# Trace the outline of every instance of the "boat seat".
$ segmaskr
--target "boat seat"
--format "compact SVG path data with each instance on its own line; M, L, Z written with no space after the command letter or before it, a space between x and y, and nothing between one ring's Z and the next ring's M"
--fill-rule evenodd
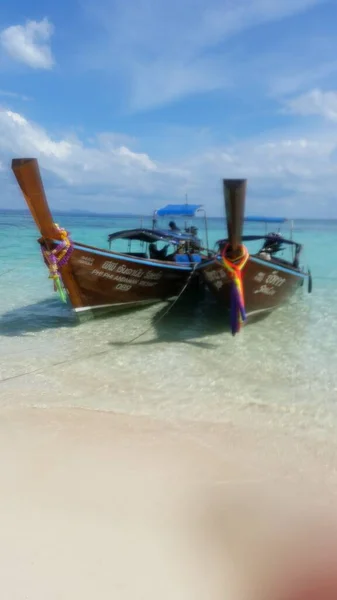
M202 260L200 255L198 254L192 254L188 255L187 253L183 254L176 254L175 257L175 261L181 263L198 263Z
M188 255L189 254L175 254L174 258L176 263L190 263L190 259Z

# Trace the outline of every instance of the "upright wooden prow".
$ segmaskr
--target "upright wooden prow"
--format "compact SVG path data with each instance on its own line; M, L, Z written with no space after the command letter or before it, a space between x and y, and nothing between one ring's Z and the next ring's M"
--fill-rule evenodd
M244 217L247 180L245 179L223 179L223 186L225 209L226 217L227 221L228 239L233 255L235 255L240 249L242 237Z
M60 239L60 235L54 225L53 220L46 197L37 159L33 158L14 158L11 166L20 188L24 196L29 209L42 236L47 239Z
M11 166L20 188L27 203L29 209L42 236L44 245L48 250L53 248L52 240L61 240L60 231L55 227L48 203L46 197L42 181L37 159L33 158L17 158L12 160ZM80 290L74 278L70 264L66 263L60 269L63 283L69 295L72 304L75 309L83 306L83 302Z

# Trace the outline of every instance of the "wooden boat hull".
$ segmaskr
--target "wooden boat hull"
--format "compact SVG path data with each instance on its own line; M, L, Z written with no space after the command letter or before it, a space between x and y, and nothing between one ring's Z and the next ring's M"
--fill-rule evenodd
M195 289L199 282L199 275L191 273L191 265L182 265L154 260L149 260L98 249L78 243L74 243L74 249L66 266L68 278L69 274L76 286L78 298L74 299L71 294L71 290L67 290L74 311L78 314L80 319L85 318L99 316L108 312L115 312L135 308L176 298L181 292L190 277L188 288ZM63 279L63 285L67 288L67 280ZM64 268L60 268L61 278Z
M171 256L172 262L104 250L78 243L72 243L66 231L54 223L46 197L37 160L29 158L12 159L12 169L41 235L40 243L44 252L44 259L49 268L54 284L62 299L66 300L60 277L67 292L71 305L80 316L93 316L103 312L127 309L176 298L186 290L199 292L199 283L206 283L215 296L226 308L230 308L231 296L231 282L221 261L215 255L210 259L199 255L201 262L194 265L190 262L193 255L190 250L181 256L181 236L174 241L179 244L179 251ZM246 263L246 250L243 254L242 236L246 187L246 179L226 179L223 183L228 235L228 239L223 251L228 268L235 263L242 271L245 306L248 317L272 310L285 302L303 282L306 275L290 264L275 259L263 260L260 255L251 255ZM239 285L238 292L233 297L236 304L234 318L243 308L243 299ZM144 241L163 240L162 232L155 234L154 229ZM234 334L239 330L233 318L232 330ZM195 294L192 301L198 300ZM150 252L150 256L159 256ZM274 256L270 250L269 257Z
M303 283L307 275L302 272L272 261L263 260L256 256L251 255L242 271L242 276L246 314L249 321L259 315L270 312L286 302ZM230 309L230 302L231 282L220 259L215 259L203 265L201 269L202 276L208 288L216 298L226 309Z

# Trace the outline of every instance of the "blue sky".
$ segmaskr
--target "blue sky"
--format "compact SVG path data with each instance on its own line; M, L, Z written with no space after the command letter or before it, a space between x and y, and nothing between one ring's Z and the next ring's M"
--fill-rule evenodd
M222 215L221 177L248 177L247 212L270 215L337 218L337 37L334 32L337 20L336 0L169 0L67 0L35 2L33 6L18 0L14 3L2 3L0 13L0 207L22 208L23 201L9 167L12 157L33 156L38 158L51 206L61 209L83 208L99 212L114 211L148 213L167 201L180 202L187 192L190 201L204 202L210 215Z

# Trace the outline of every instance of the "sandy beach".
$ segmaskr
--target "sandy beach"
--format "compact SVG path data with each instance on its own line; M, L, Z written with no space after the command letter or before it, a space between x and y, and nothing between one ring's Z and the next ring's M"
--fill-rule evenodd
M332 541L333 505L336 476L322 451L296 439L290 447L286 434L273 445L268 430L263 436L222 424L163 421L80 409L28 409L2 409L0 416L0 473L2 493L0 499L0 578L3 598L7 600L112 599L151 598L197 600L282 598L282 586L291 586L292 573L314 558L317 568L317 554L326 561L324 546Z

